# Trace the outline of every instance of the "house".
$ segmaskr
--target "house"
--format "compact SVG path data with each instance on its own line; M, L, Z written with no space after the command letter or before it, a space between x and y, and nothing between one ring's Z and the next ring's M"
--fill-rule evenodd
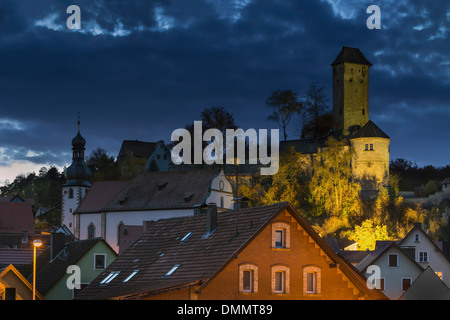
M62 233L54 233L52 236L51 246L47 248L37 257L36 278L36 289L44 296L46 300L72 300L79 290L80 290L88 284L102 272L117 256L113 249L103 240L99 238L94 239L65 242L66 236ZM68 278L73 274L67 271L69 266L75 266L79 267L80 282L80 289L68 287L67 282ZM32 279L32 271L29 267L28 279Z
M231 184L222 172L217 172L211 169L198 170L159 172L146 172L127 182L114 182L94 183L88 193L74 213L76 227L74 235L79 239L85 239L101 237L118 253L121 240L119 231L122 225L133 226L142 226L144 221L181 216L194 215L199 205L212 202L216 204L220 210L226 210L233 207L233 197Z
M171 162L171 159L169 151L162 140L155 142L147 142L135 140L124 140L119 151L117 158L117 162L121 168L123 175L133 175L142 173L145 171L167 171Z
M206 213L197 215L156 220L148 222L144 233L88 286L82 290L76 298L81 300L130 299L241 300L285 299L386 299L386 296L376 289L367 289L365 277L351 265L339 257L289 203L284 202L262 207L244 208L220 212L214 204L208 206Z
M371 282L385 294L389 299L394 300L398 299L411 285L416 278L425 270L415 261L413 255L394 241L392 241L381 246L376 247L376 249L372 251L355 266L358 270L365 274L366 278L374 277ZM374 274L373 266L378 267L379 275Z
M401 300L450 300L450 290L447 286L432 269L428 266L413 283L406 292L405 291L399 299Z
M423 230L420 223L415 223L414 226L406 236L400 241L399 245L412 251L412 254L416 262L424 269L431 267L439 277L448 286L450 286L450 263L445 254L433 239L431 239L427 233Z
M33 217L32 204L27 201L7 201L0 201L0 247L19 248L24 248L31 247L32 237L36 234Z
M32 286L28 280L11 264L6 267L0 269L0 300L33 300L33 290ZM36 290L35 295L36 300L44 300L43 296Z

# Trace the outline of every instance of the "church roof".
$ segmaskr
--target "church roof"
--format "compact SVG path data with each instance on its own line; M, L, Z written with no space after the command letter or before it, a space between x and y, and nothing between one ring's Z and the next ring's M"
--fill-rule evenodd
M372 66L372 65L366 58L358 48L344 47L343 47L341 51L334 61L331 64L331 66L346 62L361 64L365 65Z
M388 135L381 130L375 123L370 120L366 123L366 124L357 131L354 136L350 137L353 139L355 138L374 137L390 139Z

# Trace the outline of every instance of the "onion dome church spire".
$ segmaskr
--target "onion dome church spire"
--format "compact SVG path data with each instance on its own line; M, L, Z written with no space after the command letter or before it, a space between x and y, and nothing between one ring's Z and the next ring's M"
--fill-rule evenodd
M84 160L84 154L86 141L80 133L80 122L78 119L78 131L76 136L72 140L72 148L73 152L72 163L66 170L65 173L67 180L65 186L82 186L91 187L89 180L92 176L92 173L90 169L86 164Z

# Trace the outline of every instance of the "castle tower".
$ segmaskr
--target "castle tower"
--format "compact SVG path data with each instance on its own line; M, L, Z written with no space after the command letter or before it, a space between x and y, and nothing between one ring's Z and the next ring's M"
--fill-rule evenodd
M84 153L86 141L81 135L79 128L80 122L78 122L78 132L72 141L72 149L73 151L72 164L66 169L65 174L67 181L62 187L62 211L61 224L66 226L73 233L75 233L77 226L73 213L86 195L91 185L89 181L92 175L92 173L85 163L84 158Z
M366 124L355 133L350 139L351 147L353 151L352 162L352 175L354 180L360 182L362 190L369 196L375 191L380 190L380 188L387 187L389 183L390 140L389 136L380 129L376 124L369 120Z
M369 120L369 69L372 65L357 48L343 47L341 51L331 65L333 68L333 116L336 129L346 135L353 133L358 129L365 125Z

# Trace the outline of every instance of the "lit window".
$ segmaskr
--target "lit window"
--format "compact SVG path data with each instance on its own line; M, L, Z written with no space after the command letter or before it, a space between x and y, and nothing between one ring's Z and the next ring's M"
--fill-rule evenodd
M440 271L436 271L435 273L440 279L441 281L443 278L443 273Z
M127 278L123 280L124 283L127 282L139 272L139 270L134 270Z
M428 252L424 251L420 251L422 252L419 252L419 262L428 262Z
M106 254L94 254L94 269L96 270L101 269L105 269L106 267Z
M258 292L258 267L254 265L250 264L243 264L239 266L239 291L243 293L254 293Z
M112 272L99 283L101 284L107 284L111 282L120 272L121 271L114 271Z
M171 268L165 275L165 277L168 277L174 273L180 266L179 264L175 264L177 265L173 265L175 266Z
M303 269L303 294L306 295L321 294L321 268L316 266L304 266Z
M391 267L398 267L398 255L396 254L389 254L388 257L388 266Z

